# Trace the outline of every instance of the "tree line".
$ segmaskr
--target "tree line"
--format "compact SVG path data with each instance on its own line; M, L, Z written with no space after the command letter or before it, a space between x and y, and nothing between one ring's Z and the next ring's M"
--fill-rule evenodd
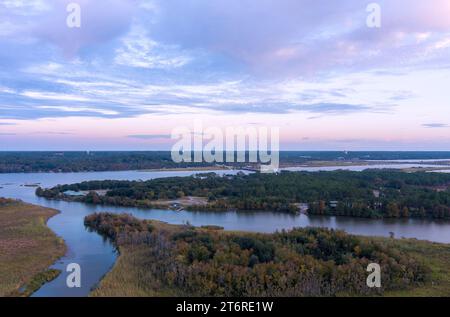
M374 218L421 218L450 219L450 174L442 173L428 173L424 172L408 173L392 170L368 170L361 172L344 171L322 172L284 172L277 174L245 174L219 176L213 173L203 174L187 177L178 177L155 179L147 181L118 181L114 180L92 181L68 185L60 185L50 189L37 188L36 195L53 199L67 199L96 204L143 207L156 207L161 200L175 199L187 196L207 197L208 204L188 207L197 210L238 210L242 211L261 210L294 213L299 212L299 204L304 203L309 206L308 213L316 215L329 215ZM87 195L76 197L65 195L66 191L87 191ZM95 190L106 190L106 195L100 195Z
M213 163L177 163L173 162L170 151L111 151L73 152L69 151L51 152L7 152L0 152L0 173L35 172L75 172L98 171L113 171L170 168L205 167L215 167ZM281 151L279 155L281 165L295 166L310 161L343 161L376 160L415 159L427 159L431 157L435 159L450 159L450 152L350 152L328 151ZM247 167L248 163L227 163L227 165L237 168ZM252 167L257 169L257 164Z
M74 172L107 171L142 170L149 169L175 168L202 167L214 166L214 164L204 163L177 163L173 162L170 152L166 151L157 151L153 152L0 152L0 173L18 173L41 172Z
M235 233L197 228L187 225L179 226L163 225L147 220L139 220L129 215L101 213L85 217L85 225L112 240L120 250L127 250L124 256L133 256L133 271L139 270L139 281L135 281L137 287L147 288L151 285L160 289L175 289L180 296L325 296L348 295L377 295L389 290L408 289L426 282L430 277L430 269L415 258L387 244L347 234L341 231L313 228L296 229L269 234ZM368 288L366 282L368 274L366 270L369 263L379 263L382 269L382 288Z

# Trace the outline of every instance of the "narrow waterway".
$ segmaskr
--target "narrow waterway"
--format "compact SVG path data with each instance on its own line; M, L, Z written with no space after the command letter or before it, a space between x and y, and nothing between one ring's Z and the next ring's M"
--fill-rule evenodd
M316 226L341 229L354 234L377 236L389 236L391 232L397 237L407 237L446 243L450 243L450 222L442 222L423 220L377 220L331 217L311 217L303 215L290 215L282 213L268 212L194 212L131 208L108 206L96 206L72 202L52 201L34 196L35 188L24 186L38 183L44 187L51 187L60 184L76 183L80 181L113 179L120 180L146 180L156 178L175 176L188 176L199 172L184 171L168 172L152 172L127 171L119 172L65 173L0 174L0 196L20 199L27 202L60 210L62 212L49 220L48 225L57 234L64 239L68 247L68 253L53 266L63 271L58 278L42 287L34 296L87 296L91 290L112 267L117 257L114 248L108 241L104 241L100 236L85 229L83 222L85 216L94 212L106 211L119 213L124 212L132 214L140 218L161 220L169 223L178 224L189 222L194 225L218 225L230 230L269 232L296 227ZM81 266L82 280L81 288L67 288L66 283L67 273L65 269L69 263L77 263ZM237 173L237 171L215 171L220 174L227 173Z

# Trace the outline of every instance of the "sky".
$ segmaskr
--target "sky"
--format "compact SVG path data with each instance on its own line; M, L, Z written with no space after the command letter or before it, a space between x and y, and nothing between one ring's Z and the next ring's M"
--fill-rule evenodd
M170 137L173 130L200 120L205 127L278 127L280 131L280 149L285 150L450 150L450 0L388 0L375 2L381 10L380 27L369 27L367 7L372 1L349 0L135 0L0 0L0 150L169 150L174 142ZM77 3L80 9L80 27L69 27L67 5Z

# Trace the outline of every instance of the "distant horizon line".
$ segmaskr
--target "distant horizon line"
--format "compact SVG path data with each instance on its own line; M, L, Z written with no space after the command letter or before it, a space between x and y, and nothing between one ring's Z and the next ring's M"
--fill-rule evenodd
M382 152L409 153L407 152L424 153L428 152L439 153L450 153L450 150L280 150L279 152L332 152L350 153L365 152L377 153ZM0 150L0 153L17 152L61 152L65 153L70 152L171 152L171 150L126 150L117 149L113 150ZM258 150L251 150L250 152L256 151ZM198 151L192 151L195 152L200 152ZM236 152L241 152L240 150ZM246 152L249 152L247 149Z

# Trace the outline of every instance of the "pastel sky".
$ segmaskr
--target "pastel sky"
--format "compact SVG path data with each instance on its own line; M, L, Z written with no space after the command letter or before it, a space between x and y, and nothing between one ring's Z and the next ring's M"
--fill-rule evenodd
M450 150L450 0L385 0L375 2L381 6L381 28L368 28L366 6L373 1L350 0L59 0L0 0L0 150L169 150L174 141L170 139L171 130L180 126L192 126L194 120L201 120L205 127L250 126L280 127L282 150ZM66 5L73 1L81 6L81 28L68 28Z

